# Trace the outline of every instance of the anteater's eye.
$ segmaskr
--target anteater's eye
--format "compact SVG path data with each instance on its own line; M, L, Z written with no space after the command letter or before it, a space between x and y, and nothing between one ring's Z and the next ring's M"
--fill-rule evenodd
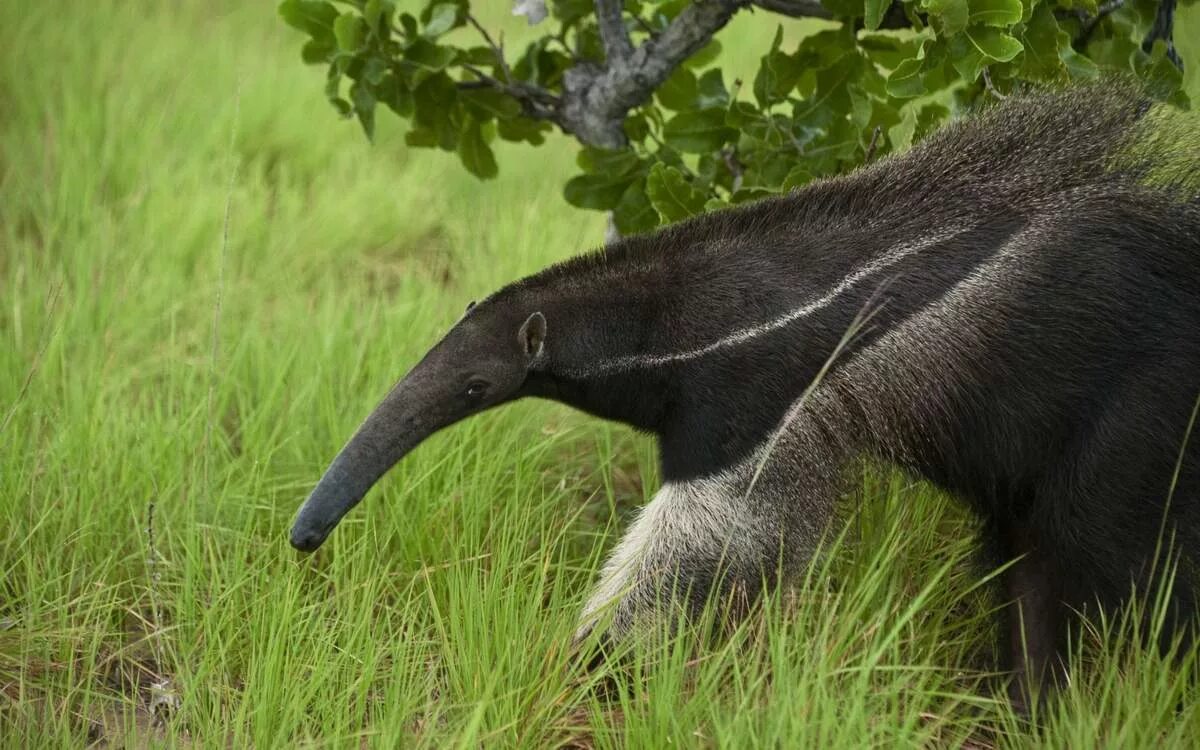
M478 398L484 395L487 389L487 383L477 380L469 383L464 393L468 398Z

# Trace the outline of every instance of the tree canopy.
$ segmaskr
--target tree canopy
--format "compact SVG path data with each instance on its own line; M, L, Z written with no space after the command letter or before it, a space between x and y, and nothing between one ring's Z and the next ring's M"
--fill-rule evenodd
M368 138L373 136L377 113L384 108L409 121L408 146L455 151L466 169L483 180L498 174L492 144L498 139L539 146L554 126L580 141L579 173L565 182L564 196L574 206L611 212L620 233L639 232L715 208L790 190L815 178L835 174L887 152L904 150L963 106L988 98L1000 99L1030 84L1060 83L1120 71L1145 79L1156 96L1188 107L1182 86L1184 62L1200 65L1192 47L1183 61L1172 40L1175 0L672 0L514 0L513 10L542 32L521 51L507 50L474 15L469 0L433 0L406 11L396 0L284 0L278 8L284 21L308 35L301 52L305 63L327 66L326 95L340 115L357 118ZM750 12L779 27L751 80L732 79L721 65L721 31L736 13ZM825 27L786 45L783 24L789 18L823 18Z

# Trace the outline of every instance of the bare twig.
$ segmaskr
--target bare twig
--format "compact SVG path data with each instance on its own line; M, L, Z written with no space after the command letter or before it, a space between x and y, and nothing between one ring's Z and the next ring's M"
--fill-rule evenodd
M762 10L794 18L813 18L831 20L835 17L833 13L823 6L819 0L749 0L749 5ZM912 24L905 14L902 2L898 0L890 4L879 25L879 29L892 29L909 28Z
M742 185L744 172L744 166L737 158L735 149L731 147L724 147L721 152L722 159L732 178L731 187L731 192L737 192Z
M1173 41L1173 25L1176 0L1160 0L1155 20L1142 43L1142 50L1147 53L1151 53L1155 41L1162 40L1167 44L1166 56L1174 64L1182 70L1182 62L1175 49Z
M791 17L805 17L825 19L833 19L833 14L821 4L819 0L752 0L752 5L767 11Z
M1124 5L1125 0L1108 0L1098 6L1097 13L1094 17L1090 17L1079 8L1075 12L1081 25L1080 32L1072 42L1073 48L1080 50L1085 47L1100 22L1106 17Z
M463 68L478 78L473 81L462 81L457 84L458 89L472 89L489 88L506 93L518 100L522 105L526 115L535 119L546 120L559 123L557 112L560 100L548 91L519 81L507 83L498 80L473 65L462 64Z
M504 75L505 82L510 85L513 81L513 77L506 61L504 54L502 43L497 43L472 14L466 13L466 19L480 34L484 39L486 44L491 48Z
M657 37L658 31L650 26L639 16L633 16L634 22L648 35L653 38Z
M877 125L873 130L871 139L865 153L864 163L869 163L873 159L882 130L881 126Z
M982 78L986 89L992 96L1001 101L1007 98L1004 94L1002 94L996 89L991 78L989 69L985 66L982 70Z
M623 6L622 0L595 0L596 13L599 33L605 50L606 60L610 66L616 61L628 58L633 52L633 45L622 18Z

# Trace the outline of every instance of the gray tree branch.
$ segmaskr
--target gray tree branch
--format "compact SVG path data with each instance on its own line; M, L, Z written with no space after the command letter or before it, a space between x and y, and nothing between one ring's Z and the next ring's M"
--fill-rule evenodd
M817 0L752 0L752 5L771 12L791 17L800 18L804 17L811 18L832 19L834 15Z
M1147 53L1151 52L1154 42L1161 39L1167 44L1167 58L1179 68L1183 67L1182 61L1175 50L1173 40L1173 25L1176 0L1160 0L1155 19L1142 44L1143 51Z
M645 41L626 57L608 60L604 68L586 62L578 64L564 73L560 116L562 125L585 144L605 148L621 148L627 141L621 126L628 111L647 100L677 66L707 43L745 4L745 0L697 0L676 16L661 34Z
M605 51L606 60L610 66L613 61L628 58L633 52L633 45L622 17L623 5L622 0L595 0L598 28Z
M834 18L819 0L695 0L678 14L662 32L634 46L624 21L622 0L595 0L596 16L606 58L604 65L582 60L564 72L561 96L514 79L498 81L476 70L477 81L460 84L470 86L486 85L507 92L522 102L527 116L553 122L584 144L604 148L621 148L628 142L622 127L628 112L646 101L683 61L706 44L740 10L749 6L791 17ZM1174 0L1164 0L1148 46L1156 38L1169 38ZM911 25L900 2L892 2L880 28L901 28ZM485 38L499 56L503 53L485 33Z

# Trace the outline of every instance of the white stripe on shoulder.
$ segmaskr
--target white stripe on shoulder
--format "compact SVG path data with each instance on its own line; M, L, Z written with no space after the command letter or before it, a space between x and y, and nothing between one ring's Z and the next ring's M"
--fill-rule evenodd
M851 272L817 299L806 303L771 320L736 330L713 342L695 349L669 353L647 354L633 354L595 363L589 367L572 370L568 373L580 377L586 377L638 369L652 368L699 358L723 349L735 347L782 328L825 307L865 278L925 249L945 242L965 232L967 227L952 229L946 229L898 244Z

